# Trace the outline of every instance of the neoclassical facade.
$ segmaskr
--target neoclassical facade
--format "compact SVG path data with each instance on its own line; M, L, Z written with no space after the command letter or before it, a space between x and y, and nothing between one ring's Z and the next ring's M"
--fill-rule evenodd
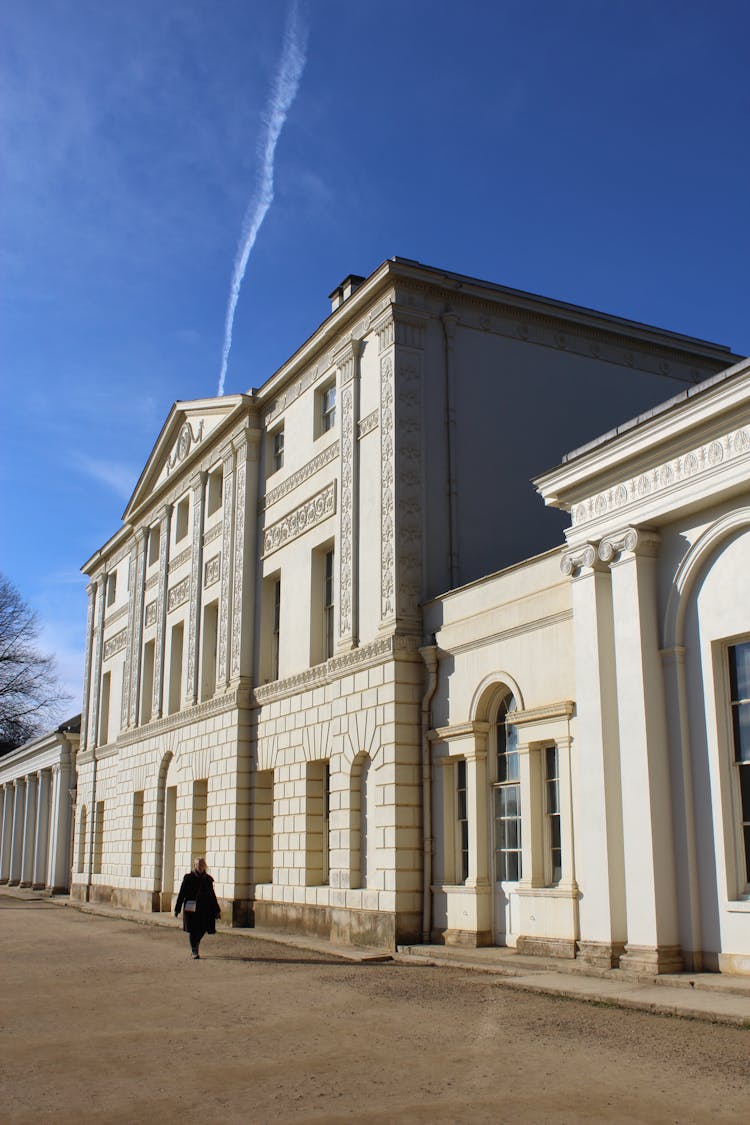
M607 498L620 484L569 475L645 427L645 421L592 446L536 482L548 503L574 515L560 571L566 515L545 510L527 480L574 445L681 391L691 405L735 358L722 347L394 258L366 278L350 277L333 293L331 314L280 370L247 394L174 404L124 514L121 528L83 567L90 579L87 652L76 811L72 894L153 910L169 910L180 875L197 853L207 856L226 918L234 925L261 924L387 947L420 938L515 945L615 963L621 955L661 969L674 963L684 937L641 934L625 926L624 837L612 818L625 786L594 785L601 762L581 781L577 764L585 754L597 762L590 707L593 677L576 663L615 635L589 635L591 608L578 609L579 553L613 551L609 583L623 552L616 535L637 527L633 508ZM600 710L600 758L621 763L617 705ZM603 872L572 845L602 818ZM600 528L602 502L613 519L598 538L580 535ZM637 542L656 543L653 520ZM611 671L612 648L600 660Z
M73 810L76 796L76 759L79 743L80 716L76 716L50 733L35 739L0 757L0 884L43 890L51 894L62 894L70 891Z

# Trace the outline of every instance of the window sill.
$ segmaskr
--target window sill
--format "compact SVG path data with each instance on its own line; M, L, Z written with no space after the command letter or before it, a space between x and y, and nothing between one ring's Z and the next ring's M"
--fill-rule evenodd
M745 913L750 914L750 897L729 901L726 906L727 911L731 913Z

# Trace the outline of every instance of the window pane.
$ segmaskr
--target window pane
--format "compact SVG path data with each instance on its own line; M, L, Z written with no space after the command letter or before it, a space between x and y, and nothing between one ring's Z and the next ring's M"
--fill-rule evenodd
M743 821L750 822L750 764L744 764L739 767L742 811L742 817Z
M729 650L731 694L732 701L744 699L750 699L750 641L733 646Z
M559 812L558 787L557 781L549 781L547 784L547 813L553 815Z
M732 713L734 736L735 760L739 762L750 762L750 703L732 705Z
M520 855L516 852L510 852L506 854L505 874L504 877L507 881L518 881L520 870Z
M506 847L513 849L518 849L520 842L519 838L520 834L519 830L520 826L517 819L511 819L505 822L506 833L505 831Z
M559 852L561 848L561 827L559 817L552 817L550 820L550 828L551 844L553 852L557 851Z

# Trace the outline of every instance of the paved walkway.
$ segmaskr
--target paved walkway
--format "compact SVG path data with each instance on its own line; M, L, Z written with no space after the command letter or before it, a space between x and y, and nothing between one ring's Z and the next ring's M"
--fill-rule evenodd
M705 973L666 974L656 977L634 978L619 970L594 969L576 961L518 955L512 949L493 947L476 949L428 945L402 946L393 954L378 950L336 944L323 939L259 928L222 928L221 932L240 941L262 940L335 956L347 961L360 963L392 960L399 963L427 964L472 970L493 975L498 983L507 988L613 1006L750 1028L750 977ZM145 913L96 903L79 903L59 895L50 900L55 904L95 915L121 918L140 925L181 928L181 923L170 914ZM21 898L40 899L46 897L38 892L3 886L1 892Z

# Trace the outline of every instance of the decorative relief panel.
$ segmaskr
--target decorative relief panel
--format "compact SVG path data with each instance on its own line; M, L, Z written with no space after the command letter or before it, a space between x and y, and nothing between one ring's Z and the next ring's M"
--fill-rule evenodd
M750 433L748 429L741 428L694 449L683 456L675 458L656 467L631 478L577 504L571 513L573 526L579 526L601 516L622 511L647 496L661 492L673 486L716 468L723 463L747 455L750 450Z
M157 603L155 599L145 606L144 623L146 627L150 627L156 623L157 611Z
M87 614L85 666L80 735L80 749L85 751L88 723L88 707L91 685L92 660L94 639L93 632L95 604L95 584L91 583L87 588L88 602Z
M127 629L124 629L119 632L107 640L104 644L104 661L120 652L126 647L127 639Z
M186 421L181 428L176 442L169 456L166 467L167 475L173 471L175 467L187 458L193 446L199 443L203 439L204 424L202 419L195 430L190 421Z
M258 507L259 511L266 509L281 499L328 464L335 460L339 453L339 442L336 440L299 470L277 487L269 491L259 503Z
M395 465L393 359L388 355L381 362L381 619L395 616Z
M221 535L222 529L221 523L217 523L205 533L203 539L204 547L208 545Z
M266 557L334 514L336 510L336 486L334 481L282 519L265 530L263 538L263 556Z
M159 577L158 573L155 573L146 580L145 585L145 589L147 592L153 589L157 586L159 581Z
M379 411L377 408L359 422L358 427L358 438L361 439L377 428L379 421Z
M188 576L168 591L167 600L167 611L170 612L188 600L190 591L190 577Z
M205 562L204 573L204 586L207 588L215 583L219 580L221 571L221 552Z

